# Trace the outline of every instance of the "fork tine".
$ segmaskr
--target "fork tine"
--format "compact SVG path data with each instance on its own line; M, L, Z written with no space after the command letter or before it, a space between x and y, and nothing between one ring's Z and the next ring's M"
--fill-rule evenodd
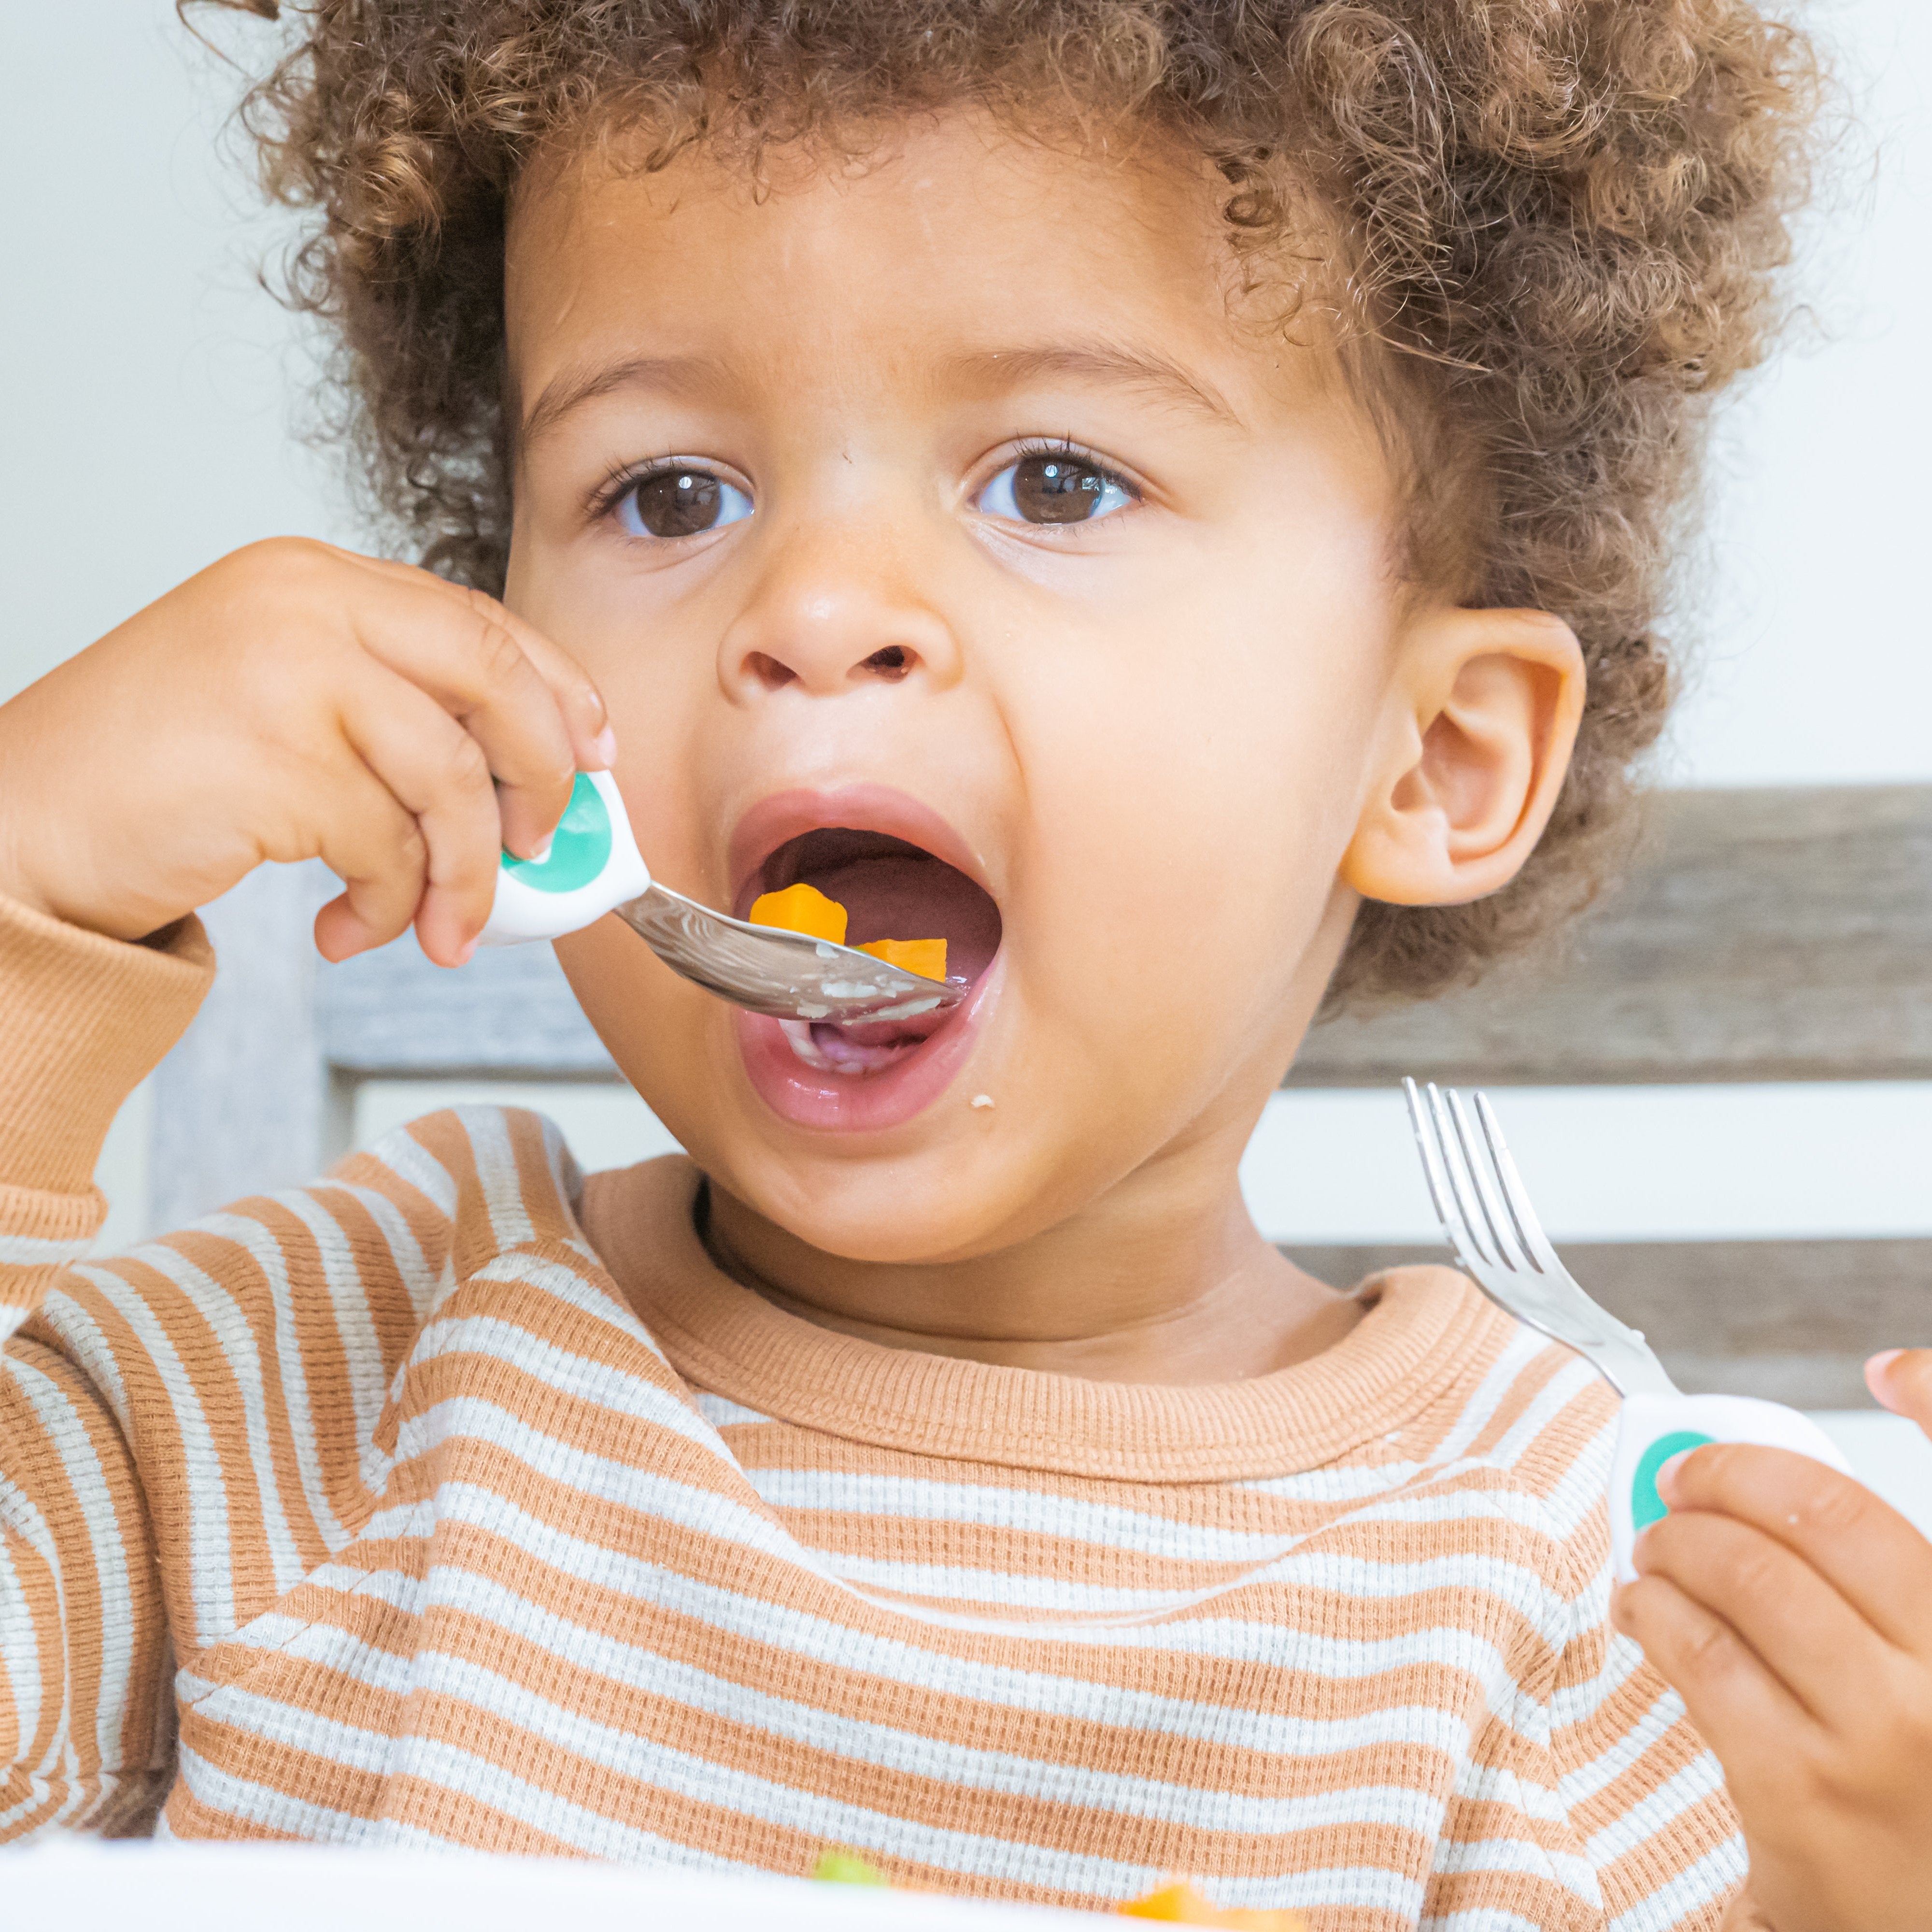
M1468 1257L1492 1266L1496 1260L1483 1238L1482 1207L1468 1177L1466 1153L1456 1146L1456 1130L1438 1087L1432 1082L1426 1089L1434 1137L1440 1152L1448 1188L1468 1247Z
M1437 1217L1453 1248L1464 1258L1481 1254L1480 1247L1453 1189L1444 1145L1414 1079L1407 1077L1402 1083L1413 1130L1424 1167L1426 1182Z
M1405 1077L1402 1087L1414 1134L1424 1168L1426 1184L1437 1219L1454 1243L1456 1237L1455 1216L1448 1193L1441 1155L1424 1114L1420 1091L1412 1077Z
M1493 1109L1484 1094L1479 1092L1474 1095L1477 1115L1502 1188L1502 1197L1526 1255L1540 1273L1559 1272L1562 1266L1534 1210L1526 1187L1516 1167Z
M1446 1096L1448 1113L1480 1209L1502 1265L1514 1271L1520 1269L1522 1264L1506 1232L1507 1220L1487 1165L1478 1152L1477 1140L1460 1091L1450 1089Z

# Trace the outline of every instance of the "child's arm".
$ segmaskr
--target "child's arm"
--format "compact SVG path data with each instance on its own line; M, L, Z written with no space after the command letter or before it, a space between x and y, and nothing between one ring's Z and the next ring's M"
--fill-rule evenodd
M105 1207L92 1179L100 1144L121 1102L189 1023L212 978L206 943L192 921L165 946L134 946L86 933L0 900L0 1840L64 1825L112 1831L159 1799L170 1753L164 1711L168 1636L152 1525L114 1400L125 1391L97 1387L36 1320L51 1294L86 1286L66 1265L86 1255Z
M1659 1484L1671 1512L1639 1540L1635 1559L1640 1579L1618 1593L1614 1615L1679 1693L1722 1764L1750 1846L1751 1878L1725 1932L1918 1932L1932 1920L1932 1546L1899 1514L1850 1479L1788 1451L1713 1444L1669 1465ZM1932 1432L1932 1349L1876 1357L1867 1375L1879 1399Z
M332 960L386 942L414 923L425 953L442 964L459 963L489 915L501 845L530 856L556 827L578 769L606 766L614 751L595 686L556 647L494 600L415 569L308 542L281 539L237 551L167 594L0 708L0 895L86 930L131 941L159 931L226 891L260 863L322 858L346 885L316 920L317 945Z
M488 915L500 843L528 851L555 825L577 766L608 763L601 702L568 660L493 602L424 575L314 544L260 545L206 571L0 708L0 1840L68 1825L112 1829L152 1803L167 1774L171 1733L162 1716L171 1631L140 1451L141 1417L123 1412L142 1343L75 1263L86 1254L104 1208L91 1175L116 1109L189 1022L212 977L206 943L188 914L263 860L323 856L350 884L317 921L318 942L335 957L392 937L413 920L433 957L458 959ZM173 1603L178 1657L203 1639L192 1594ZM35 1321L55 1295L72 1320ZM491 777L506 780L500 814Z

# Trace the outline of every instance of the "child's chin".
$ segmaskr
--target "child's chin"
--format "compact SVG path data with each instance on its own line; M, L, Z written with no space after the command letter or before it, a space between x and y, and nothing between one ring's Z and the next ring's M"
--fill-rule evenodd
M749 1081L761 1101L778 1117L800 1128L848 1135L885 1132L914 1119L944 1096L963 1073L974 1048L998 973L997 962L978 978L971 995L922 1038L869 1051L850 1051L836 1039L815 1044L798 1025L740 1011L734 1015L736 1038Z

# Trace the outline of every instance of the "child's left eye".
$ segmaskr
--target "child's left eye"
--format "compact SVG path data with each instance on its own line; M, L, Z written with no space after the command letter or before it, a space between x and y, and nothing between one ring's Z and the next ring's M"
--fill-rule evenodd
M1048 451L1030 453L1003 468L982 488L974 506L984 514L1037 526L1060 526L1091 521L1127 506L1137 500L1138 494L1126 481L1075 452Z
M632 536L673 539L700 533L745 519L752 515L752 502L745 492L709 472L684 466L670 466L649 471L625 487L614 507L620 527Z

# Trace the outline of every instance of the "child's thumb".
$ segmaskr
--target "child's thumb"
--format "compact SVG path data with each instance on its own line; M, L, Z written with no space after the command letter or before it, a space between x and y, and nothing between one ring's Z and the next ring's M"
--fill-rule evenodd
M1932 1436L1932 1348L1892 1349L1872 1357L1865 1365L1865 1378L1875 1398L1888 1409L1913 1420Z

